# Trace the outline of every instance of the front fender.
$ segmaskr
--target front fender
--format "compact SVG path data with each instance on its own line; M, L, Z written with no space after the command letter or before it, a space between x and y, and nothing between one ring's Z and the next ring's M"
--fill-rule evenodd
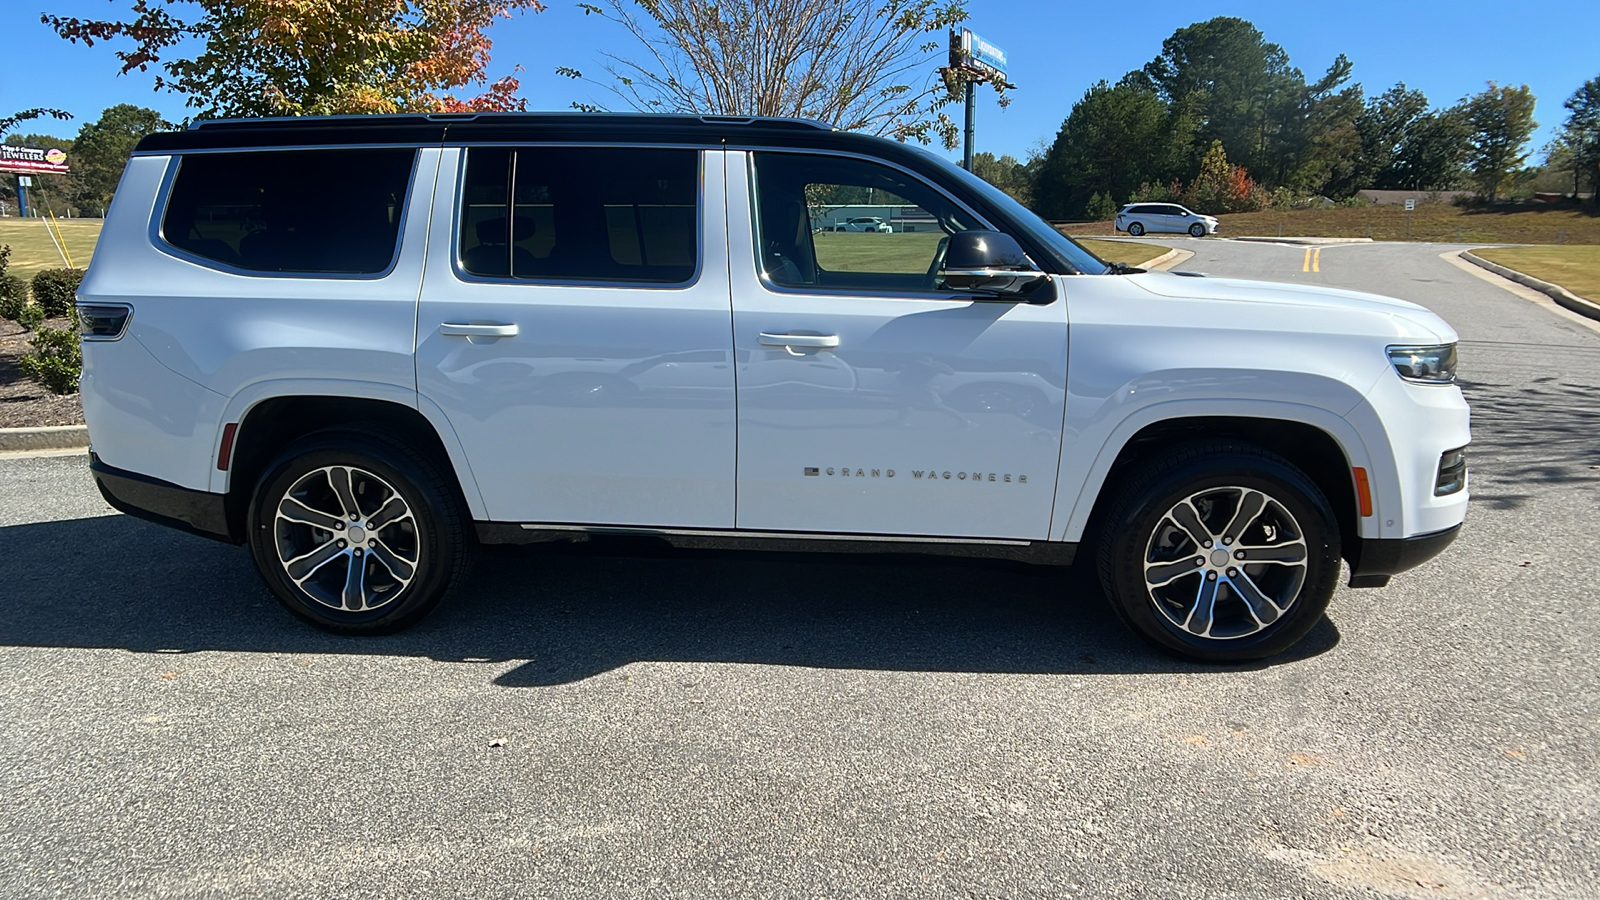
M1341 449L1349 465L1367 468L1372 482L1374 501L1373 516L1358 519L1358 534L1363 537L1378 537L1402 530L1398 470L1388 443L1370 447L1361 434L1384 434L1377 412L1353 388L1338 382L1325 382L1323 400L1350 399L1349 405L1338 401L1332 407L1280 400L1214 396L1152 401L1098 417L1065 441L1052 530L1054 540L1077 543L1083 539L1087 523L1112 467L1126 446L1140 431L1159 422L1180 419L1231 417L1293 422L1313 427L1329 435Z

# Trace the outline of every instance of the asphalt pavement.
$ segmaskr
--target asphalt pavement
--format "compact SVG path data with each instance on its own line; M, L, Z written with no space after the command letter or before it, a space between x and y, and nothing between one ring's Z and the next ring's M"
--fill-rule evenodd
M81 456L0 461L0 897L676 897L1592 898L1600 895L1600 622L1593 565L1600 552L1600 329L1440 259L1448 245L1353 245L1307 248L1185 239L1187 270L1379 291L1430 306L1460 330L1462 384L1474 406L1473 503L1464 536L1443 556L1381 590L1339 590L1325 621L1288 657L1249 667L1201 667L1166 659L1124 631L1084 575L982 562L668 553L497 555L485 557L466 596L404 635L364 640L335 639L297 624L259 585L244 552L114 514L96 496Z

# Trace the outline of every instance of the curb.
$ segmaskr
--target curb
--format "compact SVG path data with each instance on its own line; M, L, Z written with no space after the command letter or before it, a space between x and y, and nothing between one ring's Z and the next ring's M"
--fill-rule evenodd
M1477 256L1470 251L1461 251L1460 257L1469 262L1495 274L1546 294L1567 309L1593 319L1600 320L1600 304L1576 295L1559 285L1541 280Z
M1350 238L1283 237L1261 236L1234 236L1226 239L1236 241L1305 245L1321 245L1367 243L1374 242L1371 238L1362 237Z
M1162 255L1142 263L1139 267L1148 270L1166 270L1162 267L1168 267L1179 264L1196 255L1194 251L1175 248Z
M22 428L0 428L0 452L52 450L71 450L89 447L89 433L86 425L59 426Z

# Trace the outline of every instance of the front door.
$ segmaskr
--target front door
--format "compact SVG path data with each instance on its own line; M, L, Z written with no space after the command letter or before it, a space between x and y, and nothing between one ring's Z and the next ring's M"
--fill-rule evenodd
M439 172L418 324L417 383L423 402L437 405L459 437L491 521L730 529L734 522L735 412L721 151L635 147L496 147L449 151Z
M737 527L742 530L1043 540L1048 534L1062 436L1068 320L1064 300L1044 305L981 301L945 289L937 276L947 233L990 226L937 188L904 170L854 157L757 151L728 153L728 206L730 213L729 248L739 400ZM859 204L899 210L890 233L830 232L819 227L831 209Z

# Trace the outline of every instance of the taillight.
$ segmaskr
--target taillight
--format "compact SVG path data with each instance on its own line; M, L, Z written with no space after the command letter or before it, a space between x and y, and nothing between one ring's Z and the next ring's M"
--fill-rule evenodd
M126 330L133 311L130 306L115 304L81 304L76 307L79 324L80 339L84 341L114 341L122 337Z

